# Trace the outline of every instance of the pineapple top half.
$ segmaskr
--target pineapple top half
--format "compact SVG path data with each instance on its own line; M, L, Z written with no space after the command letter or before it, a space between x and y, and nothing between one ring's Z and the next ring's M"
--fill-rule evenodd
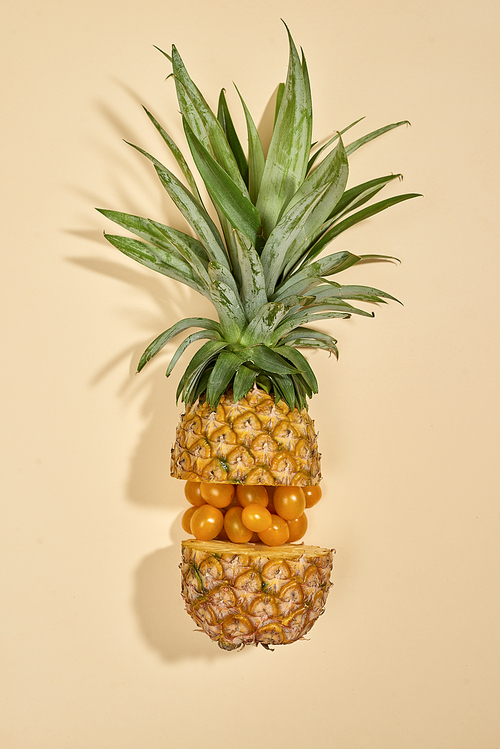
M266 156L255 123L240 94L248 132L248 158L243 151L222 90L216 115L189 75L175 46L167 57L170 62L187 142L194 162L217 213L218 226L205 207L192 172L178 146L149 111L145 112L174 156L184 178L184 184L158 160L138 146L133 146L152 162L161 183L193 230L193 236L148 218L103 209L99 212L140 239L106 234L107 240L132 260L189 286L212 301L218 318L189 317L181 320L155 338L140 359L138 371L174 337L195 328L176 349L166 372L167 377L184 351L193 343L203 340L180 379L177 395L188 407L202 397L215 410L223 394L232 388L234 401L240 400L255 384L292 408L303 409L318 387L313 371L299 348L320 348L337 355L336 339L314 328L317 321L328 318L349 318L352 314L374 316L351 302L382 303L395 298L383 291L367 286L340 284L332 278L354 264L391 259L382 255L356 255L347 251L323 252L338 235L361 221L416 194L402 194L375 202L371 199L399 175L390 174L348 188L348 157L365 143L406 122L392 123L344 145L343 135L360 120L337 132L322 147L312 144L312 113L311 92L305 57L299 53L287 29L290 50L286 82L278 87L274 128Z

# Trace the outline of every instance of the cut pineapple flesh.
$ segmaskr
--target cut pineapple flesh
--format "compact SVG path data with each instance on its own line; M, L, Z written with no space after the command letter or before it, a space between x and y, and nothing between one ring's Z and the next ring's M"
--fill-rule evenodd
M233 650L248 645L263 645L266 649L274 645L289 644L304 637L322 613L331 584L330 577L333 566L333 550L315 546L287 544L279 547L270 547L259 544L236 544L219 541L186 540L182 542L182 594L187 611L199 628L203 631L224 650Z

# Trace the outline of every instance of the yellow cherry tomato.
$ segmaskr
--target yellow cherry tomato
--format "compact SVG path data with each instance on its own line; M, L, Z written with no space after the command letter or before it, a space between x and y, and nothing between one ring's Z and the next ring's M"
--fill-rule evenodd
M236 490L236 495L239 502L242 507L245 507L251 503L254 503L266 507L268 503L268 495L265 486L261 485L237 485Z
M272 515L272 525L265 531L263 531L258 534L261 541L268 546L279 546L288 542L289 536L289 529L286 520L277 515Z
M193 481L186 481L184 488L184 494L189 503L195 506L200 506L206 502L201 495L200 488L201 490L201 483Z
M190 525L192 517L197 508L198 507L190 507L184 512L182 516L181 523L183 530L187 533L191 534L191 527Z
M204 501L214 507L223 508L230 505L234 495L234 485L230 484L201 483L200 493Z
M191 532L197 540L207 541L216 538L222 529L224 524L224 517L222 513L219 509L208 504L195 508L190 524Z
M253 535L251 530L250 530L243 524L242 517L243 508L238 506L229 508L224 517L224 529L229 540L234 543L248 543Z
M267 530L272 525L272 515L266 507L256 503L251 503L244 507L242 511L242 521L245 527L249 529L250 531L259 533L259 532Z
M292 543L301 539L305 534L307 530L308 525L308 521L305 513L304 513L296 519L287 521L289 529L289 543Z
M306 501L304 492L302 488L297 486L277 486L274 492L273 499L273 503L277 514L285 520L293 520L301 516L306 508Z
M314 485L312 486L306 486L302 487L305 495L306 501L306 508L310 508L317 504L322 496L322 491L320 485Z

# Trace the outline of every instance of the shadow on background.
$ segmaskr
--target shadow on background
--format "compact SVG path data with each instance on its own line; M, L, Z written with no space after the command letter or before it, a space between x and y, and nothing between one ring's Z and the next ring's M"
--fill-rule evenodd
M186 362L186 354L182 357L171 380L165 382L164 369L182 339L178 338L157 356L161 363L149 365L138 386L133 374L142 351L152 338L182 318L192 316L215 317L211 303L190 289L158 274L143 274L130 260L130 267L106 257L108 247L100 231L93 228L69 232L95 244L99 243L103 250L102 256L74 257L70 261L89 271L107 276L140 290L157 304L157 314L138 313L136 309L124 312L133 320L131 330L136 342L125 350L115 353L96 373L90 384L95 387L117 367L124 367L123 384L116 395L128 405L137 398L141 398L141 415L144 425L131 459L127 487L127 500L145 507L179 509L185 505L182 482L170 478L170 451L179 417L179 410L175 404L175 393L178 381ZM173 543L144 557L137 567L133 583L133 606L141 634L148 645L166 661L203 657L210 660L237 656L222 650L203 633L195 631L196 627L185 610L180 593L180 541L185 536L178 516L172 531ZM132 175L125 178L114 170L114 204L120 196L118 210L135 212L127 188L130 179L144 183L146 189L153 189L146 180L151 175L145 171L147 165L137 164ZM133 141L136 135L130 132L126 122L104 104L98 103L101 114L114 131ZM272 134L276 96L276 90L271 97L259 125L263 142L266 146ZM177 228L186 230L184 219L179 215L171 221L169 215L176 210L165 193L166 216L160 219ZM85 194L86 205L100 205L102 201L98 197ZM115 163L118 157L105 145L105 158ZM137 343L138 328L147 332L147 340ZM102 225L108 231L115 229L103 219ZM135 93L127 89L129 96L137 101ZM192 358L195 347L187 353Z
M173 545L153 552L144 558L137 567L134 580L133 605L141 633L148 646L155 651L165 661L177 661L185 659L203 658L209 661L220 659L240 657L244 651L228 652L222 650L202 632L196 630L196 626L185 610L180 591L180 543L185 534L174 533L175 539ZM174 527L180 529L180 517Z

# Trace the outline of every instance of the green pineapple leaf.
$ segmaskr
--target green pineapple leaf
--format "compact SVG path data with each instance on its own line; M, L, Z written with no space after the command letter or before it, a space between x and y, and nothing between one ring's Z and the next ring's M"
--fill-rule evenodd
M335 207L329 218L338 221L341 216L358 208L367 202L372 198L388 184L395 179L402 180L402 175L398 174L393 174L371 180L346 190L340 201Z
M171 151L185 178L189 188L201 204L202 200L194 177L181 151L169 135L151 113L144 107L143 107L148 117L159 133L164 141Z
M275 109L274 116L274 127L276 123L285 91L285 82L280 82L276 89Z
M202 244L196 239L182 232L152 220L134 215L115 211L96 208L97 211L117 224L133 233L152 244L158 242L158 246L162 247L166 241L180 252L177 248L181 247L189 250L192 254L196 255L206 268L208 264L208 258L205 250Z
M246 317L238 294L234 287L234 278L230 284L226 275L217 264L212 263L209 267L209 273L211 281L209 288L210 297L216 309L220 322L224 337L229 343L236 343L240 340L241 331L246 327Z
M313 210L304 224L304 239L295 246L291 245L288 249L286 255L286 263L282 273L285 278L303 258L312 242L321 234L323 225L326 219L340 199L346 186L348 175L348 164L342 142L340 142L332 155L332 161L325 159L328 164L324 171L322 164L314 171L312 177L319 173L318 181L325 172L327 177L334 175L328 184L327 192L323 194L321 201Z
M225 283L231 291L233 302L236 308L234 312L240 321L244 319L241 317L242 305L237 284L235 279L231 272L226 267L215 262L211 262L208 267L208 273L211 282L217 281L221 281Z
M348 155L350 155L359 148L369 142L391 130L395 128L399 127L403 125L410 125L410 122L405 120L385 126L369 133L350 144L346 147L346 151Z
M265 157L261 141L253 119L238 89L236 88L242 104L245 116L248 136L248 186L250 199L255 206L259 192L265 165Z
M248 393L255 383L258 372L250 367L246 365L241 364L238 369L234 378L233 387L233 398L235 402L239 401Z
M300 410L307 407L307 398L312 397L313 393L307 385L303 377L299 374L292 377L292 381L295 392L296 402L296 407Z
M260 217L255 207L250 200L204 147L194 134L186 120L184 120L184 126L188 143L198 170L212 198L233 226L243 232L255 246L257 236L260 226Z
M304 263L299 269L287 277L277 288L275 293L272 297L272 301L282 301L291 294L304 293L313 286L308 285L312 279L319 278L323 280L325 276L331 275L342 271L360 262L360 256L355 255L347 251L343 251L320 258L316 261L308 264Z
M164 250L142 241L116 235L104 234L105 238L122 253L146 267L180 282L192 288L202 295L207 295L207 291L203 281L193 270L189 264L175 252Z
M302 353L292 346L281 344L278 346L273 348L274 351L292 363L293 365L303 377L306 384L311 393L310 397L314 394L319 392L317 380L312 369L307 360Z
M269 373L269 379L271 380L276 396L277 401L282 400L293 410L296 404L296 394L293 383L293 379L288 375L284 375L277 373Z
M257 208L262 220L264 237L268 237L275 226L283 210L302 182L306 173L311 141L312 121L311 99L307 81L304 76L304 71L291 35L287 29L290 51L287 79L267 156L257 203Z
M346 301L338 297L333 296L329 297L326 297L307 306L307 311L318 312L331 310L336 312L343 313L350 315L355 314L367 317L374 317L374 312L369 312L365 310L355 307Z
M305 262L310 262L310 260L318 256L327 245L336 237L344 231L362 221L373 216L382 211L394 205L412 198L421 197L420 194L413 193L409 194L397 195L371 205L349 216L325 231L314 245L310 249L305 259Z
M246 191L246 186L241 174L235 157L231 149L221 124L208 105L203 96L190 77L180 56L175 46L172 46L172 64L178 98L181 111L195 135L212 154L216 160L242 190ZM191 101L192 107L188 106L187 100Z
M261 344L252 346L245 351L246 361L249 361L268 375L273 374L278 374L282 375L291 374L297 372L296 368L291 366L285 359L271 348L265 345Z
M209 278L207 272L208 261L205 250L199 241L181 232L149 219L133 215L101 209L97 209L100 213L124 228L135 234L162 251L177 253L180 257L186 260L199 277L204 288L204 295L208 295Z
M330 355L333 354L338 360L339 356L338 349L336 345L329 345L321 341L305 337L306 338L300 338L294 339L294 344L292 345L302 348L321 349L327 351Z
M259 309L242 334L240 341L241 345L248 346L271 340L272 334L281 321L287 313L287 306L282 303L277 303L271 302L265 304Z
M307 251L309 246L321 231L323 225L344 192L348 176L348 166L344 148L341 139L337 146L299 188L287 207L286 211L267 241L261 256L267 280L266 293L271 297L281 274L286 278Z
M221 124L229 145L233 153L241 175L246 185L248 186L249 170L248 161L242 147L233 122L227 102L224 89L222 89L219 98L217 118Z
M309 160L307 172L309 173L317 160L321 154L341 136L350 129L366 118L365 117L361 117L346 127L342 130L336 132L330 140L329 140L314 153Z
M294 257L301 252L303 247L308 241L308 236L306 228L308 221L314 214L315 208L320 205L325 195L330 188L329 183L326 186L322 185L306 195L286 213L271 233L262 251L261 258L266 278L266 291L268 298L271 298L284 268L289 261L290 256Z
M240 271L240 296L243 306L246 318L250 322L257 316L259 312L267 303L267 296L265 290L265 277L260 258L255 249L255 248L241 232L235 230L234 235L236 250L238 257L238 263Z
M207 387L207 404L214 410L216 410L221 397L226 390L233 379L238 369L243 363L242 359L237 355L230 351L225 350L221 352L216 361L209 377Z
M333 354L338 358L337 340L325 333L309 328L298 326L289 334L280 340L280 344L291 345L295 347L308 348L321 348Z
M198 240L178 231L152 220L149 222L167 239L183 258L187 261L203 280L208 289L209 282L208 269L209 262L204 247Z
M193 356L180 380L176 395L176 401L182 396L182 401L186 404L193 403L192 397L195 391L196 386L200 378L210 363L214 361L219 353L229 345L224 341L207 341Z
M217 262L229 268L229 263L224 244L217 228L207 212L193 197L189 192L172 173L155 165L156 170L161 182L172 199L188 222L200 238L210 260Z
M142 355L137 368L137 372L140 372L143 368L169 341L180 333L190 328L196 327L202 328L206 331L211 331L216 335L221 337L222 331L219 323L211 319L198 317L186 318L179 321L154 339L148 346Z
M317 222L319 226L323 223L332 212L340 200L344 192L348 177L349 171L347 157L343 143L339 135L339 142L336 147L332 150L318 166L315 170L311 172L298 189L286 207L286 213L306 195L311 193L322 186L335 182L336 189L331 191L325 199L322 209L322 213L325 217Z
M322 286L318 286L309 292L317 301L337 296L340 298L375 303L386 303L387 299L401 304L398 299L384 291L370 287L359 285L334 285L329 283Z
M160 48L156 45L154 45L152 46L156 49L170 61L171 64L172 62L172 57L166 52ZM167 77L169 77L173 74L169 74L171 75Z
M320 284L322 284L324 280L323 278L315 275L313 271L309 274L304 273L304 275L297 279L293 276L289 276L286 282L283 282L278 288L271 298L272 301L285 301L290 296L303 296L308 294L309 290Z
M221 335L213 331L202 330L191 334L184 339L173 354L165 373L166 377L169 377L173 370L177 362L186 349L193 343L199 340L207 339L214 341L221 341Z
M152 162L162 185L187 221L200 238L210 259L225 263L229 268L225 245L215 224L212 220L204 207L190 191L162 164L154 157L143 149L131 143L126 142Z
M274 332L271 345L277 345L280 339L284 338L294 330L299 327L325 319L348 319L352 316L347 313L335 311L324 311L320 312L313 310L300 310L281 322Z

